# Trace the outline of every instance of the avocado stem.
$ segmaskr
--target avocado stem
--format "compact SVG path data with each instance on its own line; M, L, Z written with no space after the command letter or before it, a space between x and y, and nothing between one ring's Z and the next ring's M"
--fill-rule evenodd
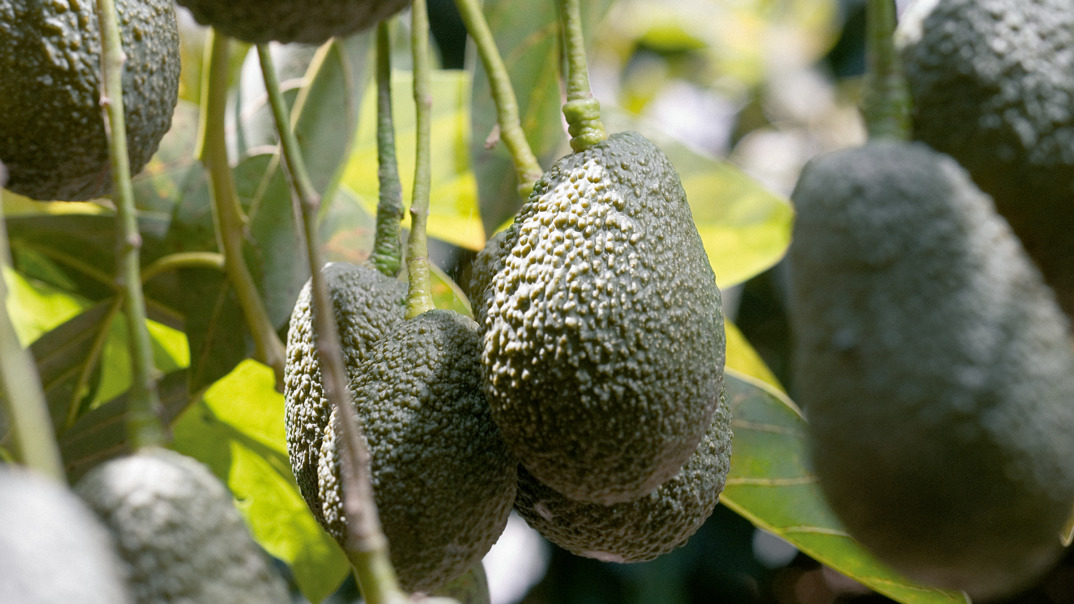
M117 256L116 284L122 296L128 331L132 378L126 420L128 438L133 448L163 444L166 439L157 385L159 374L154 364L152 345L146 322L145 300L141 285L139 254L142 240L139 232L131 178L124 110L122 79L125 61L114 0L96 0L96 11L101 37L102 60L101 65L102 103L109 146L113 185L113 200L117 214L116 252Z
M600 118L600 106L598 101L593 97L588 76L588 70L579 0L558 0L563 41L567 63L566 102L562 109L571 137L570 146L576 152L583 151L606 139L607 135Z
M401 222L404 216L403 193L398 168L392 110L390 21L380 21L376 27L376 42L377 140L379 195L373 248L369 262L384 275L392 277L398 274L402 263Z
M497 109L499 137L504 143L512 159L518 179L517 191L522 199L526 200L543 171L521 127L519 107L509 75L490 28L478 0L455 0L456 6L468 32L475 44L489 80L491 95Z
M882 139L909 140L911 133L911 120L910 115L912 103L907 82L895 47L893 35L896 24L895 4L893 0L868 0L866 7L866 53L867 69L863 84L862 111L870 139Z
M256 358L274 370L278 390L282 390L285 349L269 318L255 283L243 256L244 233L246 220L239 201L233 174L229 163L225 130L229 68L230 40L211 29L207 42L210 60L203 88L202 111L199 146L199 155L209 174L212 193L212 204L219 238L222 244L227 278L234 290L254 341Z
M20 343L6 306L7 290L3 274L11 265L5 219L0 211L0 302L4 302L0 307L0 411L8 420L13 438L13 452L15 459L32 470L61 482L65 479L62 461L47 403L34 361L29 351L23 348ZM4 167L0 163L0 187L5 183Z
M407 244L407 266L409 287L405 317L409 319L435 308L431 293L431 281L426 231L429 212L431 181L431 119L432 115L431 72L429 57L429 23L425 0L416 0L412 3L411 16L411 48L413 59L413 92L416 108L416 130L415 173L410 211L411 219L411 229Z
M405 601L406 597L400 588L388 554L388 544L380 524L370 478L370 454L361 433L362 428L346 384L346 371L331 298L321 269L322 263L317 222L321 199L308 180L296 138L290 128L291 121L281 93L278 78L268 45L262 44L257 47L264 80L281 145L295 204L301 217L311 277L315 345L322 370L323 390L339 417L337 426L340 448L344 514L347 528L345 551L363 588L363 595L369 604L381 604L391 601Z

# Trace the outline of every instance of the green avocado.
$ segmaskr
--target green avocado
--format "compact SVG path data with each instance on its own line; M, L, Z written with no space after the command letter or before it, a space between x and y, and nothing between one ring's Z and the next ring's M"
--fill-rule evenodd
M897 41L914 102L913 137L954 158L967 169L978 186L990 196L1058 296L1061 305L1069 315L1074 314L1074 216L1074 52L1074 5L1066 0L933 0L916 2L904 15L897 33Z
M730 409L721 394L721 402L708 429L696 450L677 474L660 485L655 491L636 500L607 506L573 501L542 484L522 468L519 472L519 492L514 507L528 524L553 543L577 555L608 562L629 563L648 561L684 545L711 514L724 487L730 463L732 434Z
M333 407L323 391L320 361L314 339L312 312L311 285L308 281L300 293L291 315L286 350L284 382L286 437L292 469L303 497L316 517L323 522L321 515L322 505L318 493L317 470L323 435ZM328 263L322 271L335 313L335 318L349 380L368 355L373 344L404 318L407 284L384 275L371 266L346 263Z
M100 37L93 0L0 0L0 121L0 158L9 170L8 190L38 200L87 200L109 195L112 188L111 166L101 102L100 62L101 56ZM179 35L172 0L116 0L125 62L123 77L125 120L131 174L137 174L156 151L160 141L169 128L177 100L180 69Z
M493 421L480 384L481 337L475 321L448 310L431 310L397 325L377 342L350 384L359 417L370 451L374 496L385 535L389 539L391 559L405 591L434 592L478 563L504 530L516 494L517 466ZM342 544L345 534L336 428L336 413L324 433L319 467L320 491L326 530Z
M136 602L189 602L251 604L285 604L291 601L284 582L249 533L226 487L200 462L171 450L150 447L95 467L77 483L75 490L111 531L125 565L128 582Z
M87 604L124 604L132 602L112 536L80 499L59 484L20 469L0 464L0 550L3 554L3 562L0 566L0 600L13 603L54 604L77 602Z
M639 499L676 474L697 446L716 409L723 382L725 341L720 294L676 170L658 148L635 131L616 134L589 149L560 158L541 178L492 255L487 285L481 289L476 312L484 327L483 378L493 416L520 463L541 482L576 501L609 504Z
M319 44L335 36L345 36L368 28L400 11L410 4L408 0L254 0L176 0L179 4L189 9L199 23L212 27L224 34L251 43L265 43L271 41Z
M808 420L811 457L821 490L851 535L889 564L914 579L987 599L1013 592L1042 574L1061 554L1059 534L1074 502L1074 367L1066 319L1040 275L990 201L954 160L920 143L876 142L814 158L803 170L792 197L797 213L790 250L795 392Z

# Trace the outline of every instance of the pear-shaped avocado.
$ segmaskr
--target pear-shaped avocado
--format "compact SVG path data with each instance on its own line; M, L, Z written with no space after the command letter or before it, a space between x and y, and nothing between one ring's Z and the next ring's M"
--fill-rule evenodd
M199 23L213 27L224 34L251 43L265 43L270 41L319 44L335 36L345 36L368 28L400 11L410 4L408 0L178 0L179 4L189 9Z
M93 0L42 1L38 0L0 0L0 158L9 170L8 190L38 200L89 200L110 194L112 187L111 166L101 102L101 58L100 35ZM124 55L123 98L131 174L138 173L156 151L160 141L169 128L177 100L180 69L179 37L174 5L171 0L115 0Z
M288 450L293 472L303 497L316 517L320 520L322 507L318 492L318 459L332 407L323 390L320 361L313 326L311 286L308 281L299 295L290 319L284 373L285 416ZM370 266L345 263L329 263L322 270L334 311L348 378L352 378L358 367L368 356L373 344L404 318L407 287L404 282L386 276Z
M398 324L376 343L350 384L362 428L370 450L372 487L384 532L390 543L390 556L405 591L434 592L478 563L503 531L516 494L517 466L493 421L481 387L480 370L481 336L475 321L448 310L432 310ZM323 436L319 469L321 510L326 530L342 543L345 533L335 412Z
M127 587L122 565L110 533L78 497L57 483L10 466L0 465L0 549L3 553L3 562L0 566L0 600L13 603L55 604L79 602L87 604L125 604L132 601Z
M988 598L1016 591L1048 568L1060 552L1059 534L1074 499L1074 366L1065 318L1040 275L988 198L954 160L919 143L876 142L815 158L803 170L792 197L797 213L790 252L796 395L808 418L812 460L822 491L852 536L893 567L918 580Z
M908 8L898 28L897 41L914 102L913 137L956 159L985 193L989 194L1051 286L1068 315L1074 314L1074 217L1074 46L1074 5L1066 0L921 0Z
M206 466L194 459L170 450L150 447L127 456L114 459L92 469L76 485L76 491L108 528L114 537L125 565L128 582L136 602L229 602L239 604L283 604L291 601L284 582L251 536L228 491Z
M514 507L528 524L553 543L575 554L608 562L627 563L648 561L685 544L711 514L723 489L730 462L732 434L730 408L722 398L708 430L696 450L677 474L660 485L655 491L636 500L607 506L573 501L542 484L522 468L519 472L519 493Z
M494 418L521 464L541 482L576 501L606 504L629 501L646 495L675 474L695 450L716 409L722 387L725 346L720 294L678 176L666 156L640 133L618 133L587 150L562 157L545 173L496 247L476 312L484 327L484 382Z

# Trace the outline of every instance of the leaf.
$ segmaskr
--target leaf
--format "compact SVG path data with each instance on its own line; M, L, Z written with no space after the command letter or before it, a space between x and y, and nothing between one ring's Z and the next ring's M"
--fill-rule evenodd
M727 396L732 409L734 437L730 470L721 502L762 529L782 537L813 558L887 596L906 604L959 603L969 602L964 595L921 585L907 580L877 560L848 535L827 505L808 466L806 444L806 424L800 412L786 396L759 380L728 370L726 377Z
M4 265L0 274L4 280L7 297L5 306L13 324L20 343L25 347L48 331L79 314L86 304L63 289L45 283L33 281Z
M477 204L477 185L471 172L468 148L470 137L468 109L471 81L468 73L461 71L433 71L431 84L432 104L431 134L432 138L430 209L427 229L428 235L473 250L483 248L485 237ZM376 119L375 90L372 86L363 102L355 148L343 172L341 186L358 200L369 215L375 215L379 191L376 137ZM411 73L396 71L392 76L393 113L400 178L405 198L412 192L414 171L415 112ZM408 214L403 224L410 224Z
M484 4L484 12L510 78L519 106L521 126L535 154L545 168L567 150L568 137L561 112L562 98L560 83L560 55L558 43L558 15L554 2L529 3L526 7L525 18L519 18L517 2L502 0L487 0ZM473 85L472 121L473 135L470 145L474 173L479 186L481 215L485 231L490 233L514 214L522 203L517 194L517 179L512 162L502 144L488 150L484 142L493 132L498 120L487 77L482 65L478 62ZM593 0L581 3L584 35L588 46L596 25L613 4L615 0Z
M207 391L203 399L184 413L175 424L172 448L202 461L229 487L255 539L271 554L289 565L302 592L311 602L320 602L337 588L349 571L349 565L341 550L316 522L298 492L287 457L284 418L284 399L275 389L275 379L270 369L253 361L246 361Z
M772 387L782 392L783 388L761 357L751 345L739 329L732 321L725 319L726 349L726 367L760 380Z

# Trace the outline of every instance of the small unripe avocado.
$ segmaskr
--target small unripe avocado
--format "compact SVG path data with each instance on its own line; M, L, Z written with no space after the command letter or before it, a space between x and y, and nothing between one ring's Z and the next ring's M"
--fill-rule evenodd
M112 532L126 567L128 583L138 603L176 602L258 604L290 603L290 599L284 583L250 535L228 491L205 465L189 457L163 448L146 448L133 454L106 462L87 473L76 486L76 491Z
M0 0L0 121L0 158L9 170L8 190L38 200L89 200L110 194L112 187L111 166L101 101L101 45L93 0L42 1L38 0ZM137 174L153 155L170 125L178 94L180 67L179 34L172 0L116 0L124 56L123 100L131 174Z
M503 237L477 312L484 325L484 382L494 418L521 464L542 483L577 501L611 504L640 498L677 473L697 446L716 409L723 381L725 343L720 294L678 176L665 154L637 132L617 133L587 150L562 157L545 173Z
M651 493L636 500L607 506L573 501L542 484L521 467L519 473L519 493L514 507L528 524L550 541L577 555L609 562L628 563L648 561L684 545L711 514L723 489L730 462L732 434L730 409L722 398L708 430L696 450L679 472Z
M285 417L288 450L293 472L303 497L316 517L321 520L322 505L318 492L318 463L324 431L328 423L332 407L323 390L319 356L314 339L311 286L308 281L300 293L290 319L284 375ZM322 271L335 313L335 319L349 380L367 356L374 343L404 318L407 284L384 275L371 266L345 263L328 263Z
M126 585L121 562L110 534L95 516L78 497L58 484L28 472L0 465L0 550L3 560L0 564L0 602L39 604L125 604L132 601Z
M798 212L790 252L796 397L807 415L812 459L820 488L849 533L883 560L912 578L986 599L1010 593L1031 582L1055 562L1061 550L1059 536L1074 499L1074 365L1065 317L1007 224L956 161L919 143L876 142L814 158L804 169L791 197Z
M1053 289L1068 315L1074 313L1074 212L1074 66L1074 4L1064 0L920 0L906 10L896 36L914 102L914 138L952 156L967 169L978 186L991 197Z
M389 539L391 559L405 591L433 592L477 564L504 530L516 494L517 466L493 421L480 384L481 335L472 319L447 310L432 310L400 323L377 343L350 385L361 424L370 450L373 491L385 535ZM343 543L346 527L343 515L335 412L323 438L319 469L323 515L327 531Z
M368 28L390 17L410 4L408 0L178 0L179 4L189 9L199 23L213 27L226 35L251 43L265 43L270 41L319 44L335 36L345 36Z

